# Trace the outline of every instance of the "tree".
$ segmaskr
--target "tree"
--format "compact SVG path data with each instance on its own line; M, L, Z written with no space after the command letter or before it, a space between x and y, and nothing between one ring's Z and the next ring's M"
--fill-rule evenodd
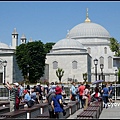
M117 73L118 77L118 82L116 83L120 84L120 67L118 70L118 75Z
M46 56L46 52L44 46L44 44L39 40L40 41L29 42L26 44L22 44L17 47L16 50L15 55L16 53L16 58L20 71L21 69L24 77L25 79L26 77L29 70L29 80L32 84L33 83L42 77L44 73L44 69ZM29 64L29 68L27 67Z
M119 47L120 49L120 44L118 42L115 38L110 38L110 48L112 52L115 52L115 56L120 56L120 50Z
M87 73L83 73L83 77L85 84L87 80Z
M52 48L52 46L56 43L51 42L49 43L44 44L45 52L48 53L49 53Z
M61 80L64 74L64 73L63 69L59 68L56 70L56 74L59 79L60 84L61 82Z

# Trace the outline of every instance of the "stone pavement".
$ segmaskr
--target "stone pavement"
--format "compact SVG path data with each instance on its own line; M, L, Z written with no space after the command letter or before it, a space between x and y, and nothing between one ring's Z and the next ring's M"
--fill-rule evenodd
M119 103L119 106L117 106L117 104L114 106L109 106L107 109L105 108L104 107L100 115L99 119L120 119L120 100L115 102L115 103ZM80 114L83 110L84 109L81 109L77 110L74 114L70 115L67 119L76 119L78 114Z
M107 108L103 108L102 113L100 115L99 119L120 119L120 107L120 103L119 105L119 106L115 105L116 106L110 106L106 109ZM120 102L120 101L116 101L117 104L118 102L119 104Z
M105 109L107 108L103 108L103 110L101 114L100 115L99 119L120 119L120 105L119 107L115 106L117 107L109 108Z

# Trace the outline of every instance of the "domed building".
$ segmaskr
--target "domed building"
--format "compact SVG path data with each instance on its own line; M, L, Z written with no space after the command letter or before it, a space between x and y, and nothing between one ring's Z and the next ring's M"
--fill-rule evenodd
M22 81L20 80L23 80L23 77L21 71L19 69L18 65L16 61L16 58L14 52L16 48L17 45L18 47L18 34L16 30L16 28L15 28L12 34L12 45L10 46L6 45L8 44L2 43L0 41L0 84L2 84L7 81L10 83Z
M61 40L56 43L53 47L50 53L47 54L46 59L47 57L46 62L49 66L49 82L53 82L58 81L58 79L56 75L56 71L59 67L60 68L64 70L64 74L61 82L66 83L68 82L68 79L74 79L78 81L83 80L83 73L88 73L89 83L91 80L91 57L87 52L87 51L84 47L80 42L70 38L67 35L67 38Z
M70 30L67 35L67 38L61 40L56 43L53 47L50 53L47 54L47 58L46 63L49 64L49 80L52 81L57 81L58 79L56 76L56 72L57 68L62 68L64 71L65 72L63 78L61 79L65 82L64 80L70 77L70 78L77 79L78 82L82 82L83 80L83 73L87 73L88 75L88 82L93 82L93 81L102 79L105 81L115 81L115 69L117 69L117 65L114 61L114 52L111 51L109 46L110 44L110 39L111 37L108 31L102 26L98 24L94 23L90 20L88 15L88 11L87 10L86 19L84 22L77 25ZM98 59L97 64L98 65L95 65L94 60Z

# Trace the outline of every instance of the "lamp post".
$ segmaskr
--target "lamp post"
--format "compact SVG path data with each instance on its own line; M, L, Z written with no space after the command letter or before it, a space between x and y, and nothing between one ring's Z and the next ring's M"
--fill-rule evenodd
M29 65L27 65L27 75L29 81Z
M6 71L7 61L5 60L1 62L3 63L2 64L4 68L4 80L3 85L5 85L6 81L6 77L5 79L6 75Z
M95 79L97 82L97 71L98 59L94 59L95 71Z
M115 103L116 101L116 88L117 76L117 70L115 70L115 74L116 78L115 83Z
M72 78L68 78L69 85L68 83L69 87L67 88L69 89L69 93L68 93L70 97L71 92L70 87L70 83L72 80ZM70 98L69 96L69 100L70 102Z
M102 81L103 79L103 71L104 65L102 64L100 64L101 73Z

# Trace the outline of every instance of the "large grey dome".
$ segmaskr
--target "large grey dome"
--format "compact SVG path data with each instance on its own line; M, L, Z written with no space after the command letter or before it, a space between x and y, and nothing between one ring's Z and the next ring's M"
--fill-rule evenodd
M90 22L85 22L80 24L79 24L72 28L69 32L68 36L71 38L77 39L78 38L85 38L92 37L95 38L93 37L102 38L110 38L110 34L109 33L105 28L98 24Z
M64 38L66 39L59 40L53 47L51 51L52 54L58 54L56 53L63 54L78 53L85 53L87 51L84 47L80 42L73 39L68 38Z
M53 46L53 50L58 49L64 49L68 48L79 49L84 49L83 45L78 41L76 41L73 39L72 39L67 38L63 39L59 41Z
M3 43L0 42L0 49L10 49L10 48L7 44Z

